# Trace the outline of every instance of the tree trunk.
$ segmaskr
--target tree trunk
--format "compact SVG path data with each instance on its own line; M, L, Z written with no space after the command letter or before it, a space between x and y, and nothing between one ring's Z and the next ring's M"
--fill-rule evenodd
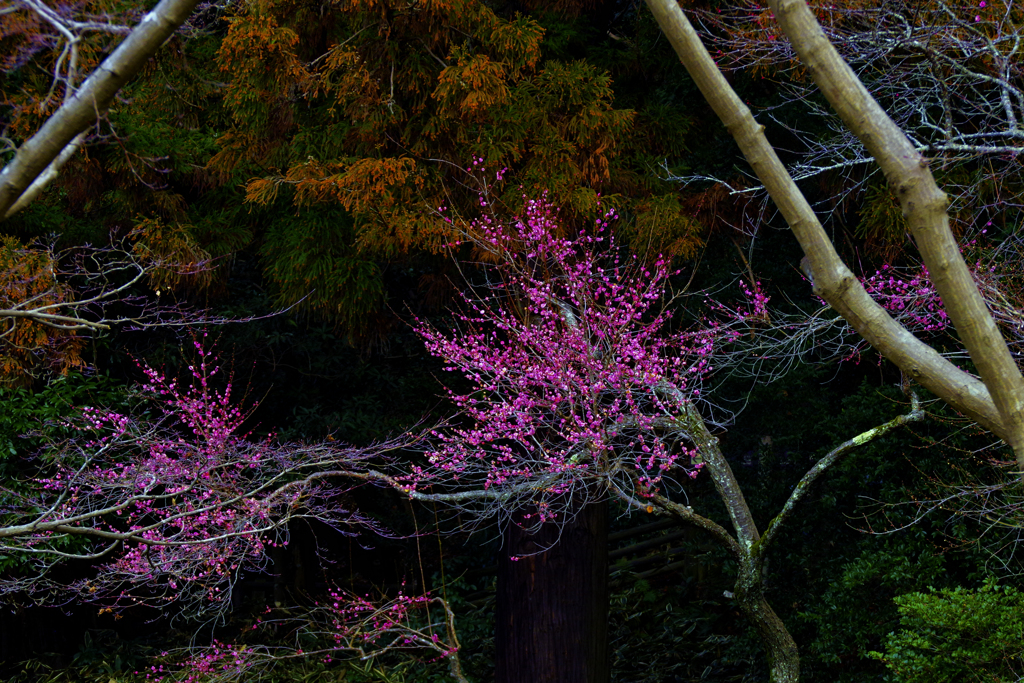
M1019 469L1024 472L1024 379L987 310L949 230L945 196L936 186L924 158L881 109L834 50L803 0L770 0L771 8L804 64L838 114L863 143L882 168L890 185L895 188L917 245L944 304L984 381L964 372L897 323L870 296L839 257L822 226L743 101L735 94L675 0L647 0L648 6L699 89L725 125L793 231L806 255L806 272L815 290L872 346L917 381L955 408L996 434L1014 449Z
M537 534L529 535L514 523L508 525L499 562L497 594L496 683L608 683L607 628L608 599L607 588L608 563L607 558L608 504L603 502L585 506L572 520L560 526L548 523Z
M735 597L738 605L746 618L755 628L765 649L769 667L770 683L799 683L799 652L796 644L785 625L765 599L759 585L752 588L749 593L737 593ZM737 590L741 582L737 581Z

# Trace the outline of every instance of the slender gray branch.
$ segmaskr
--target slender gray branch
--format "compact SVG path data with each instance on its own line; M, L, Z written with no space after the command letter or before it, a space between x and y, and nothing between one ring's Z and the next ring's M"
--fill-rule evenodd
M773 542L778 536L780 529L790 517L793 510L799 502L805 498L812 484L840 459L857 448L887 434L895 429L910 423L921 421L926 417L916 394L911 393L911 411L862 433L840 444L814 464L795 486L793 491L780 511L769 523L758 546L757 562L763 566L764 559Z

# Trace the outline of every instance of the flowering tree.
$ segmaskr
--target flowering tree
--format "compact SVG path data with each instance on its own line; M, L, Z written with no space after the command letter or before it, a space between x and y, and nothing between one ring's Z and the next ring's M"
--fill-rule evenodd
M296 660L318 660L325 664L347 659L371 660L392 652L427 652L438 658L448 658L451 677L459 683L467 683L458 658L459 644L455 630L454 613L443 599L430 595L412 596L401 593L382 605L364 597L332 590L327 601L304 609L301 618L259 618L248 636L263 637L267 631L287 631L295 644L270 646L261 644L215 642L209 647L165 654L166 663L155 663L145 673L148 680L189 683L222 683L257 680L269 674L283 663Z
M45 430L46 445L35 458L21 462L21 476L0 488L0 553L16 559L12 569L0 577L0 598L8 602L89 602L101 605L101 613L142 605L174 610L177 619L221 619L231 610L234 585L244 574L265 571L271 548L288 542L288 525L298 519L314 519L344 534L388 532L352 506L346 494L365 483L391 481L376 468L389 468L390 452L409 446L409 440L395 440L356 450L331 441L315 444L279 443L272 437L256 441L240 430L248 414L235 405L230 378L224 378L211 353L196 341L196 359L185 382L145 366L141 408L132 414L85 406L76 417ZM431 651L437 657L450 659L453 678L461 681L453 614L441 597L399 595L381 604L335 589L327 602L311 605L299 619L270 616L259 620L254 636L293 630L297 646L223 645L174 654L165 665L150 672L178 680L233 680L260 674L283 660L312 657L324 660L373 657L392 651ZM85 578L68 581L54 575L54 567L70 560L87 560L94 565Z
M381 530L340 499L348 488L370 478L369 462L381 464L400 442L389 442L365 449L344 448L333 444L278 444L272 439L256 441L239 432L246 414L232 404L230 380L219 390L213 386L219 372L197 342L198 363L190 367L191 378L185 385L147 366L144 393L151 411L131 415L94 407L83 407L78 417L47 430L47 443L38 455L22 463L20 478L0 488L0 551L25 560L18 571L0 579L0 593L10 599L48 599L71 592L76 598L101 602L113 608L143 603L158 605L176 603L185 615L221 614L228 609L232 586L244 571L259 571L266 561L266 547L285 541L289 520L313 517L349 534L349 529ZM50 578L53 566L71 558L101 562L92 577L65 584Z
M75 601L99 604L102 613L145 604L173 613L175 618L221 620L233 609L233 589L241 576L266 571L270 549L288 543L289 523L310 518L350 537L362 532L386 535L390 532L352 507L349 492L368 483L396 486L391 476L380 471L395 467L390 453L410 446L414 438L398 439L359 449L329 441L310 444L277 442L273 437L256 440L240 430L248 414L235 405L230 378L224 378L212 353L196 342L196 358L184 382L144 365L143 404L132 414L85 406L76 417L46 429L46 445L35 458L22 462L21 477L0 487L0 552L15 559L12 569L0 577L0 601L45 603ZM391 652L426 652L449 660L452 678L462 682L453 612L438 596L398 594L382 603L335 588L325 600L305 607L298 617L265 613L245 640L170 653L148 673L167 680L200 681L249 680L288 660L311 658L325 662L355 658L366 660ZM72 559L93 563L86 577L69 581L52 570ZM291 632L296 645L266 646L267 636L277 640Z
M455 629L455 614L443 598L427 595L414 596L401 593L383 604L339 590L333 590L325 602L317 602L304 608L300 616L274 617L268 610L237 643L214 642L211 646L164 653L159 661L143 672L147 680L187 683L223 683L258 680L292 660L317 660L326 665L345 659L372 660L388 653L427 653L449 660L451 676L459 683L468 683L458 657L459 642ZM246 642L269 636L281 643L283 633L295 643L274 645Z
M413 497L446 502L475 520L500 516L506 526L504 551L521 564L502 561L499 576L499 615L496 662L500 681L525 679L599 681L606 677L604 623L606 619L606 514L598 503L607 499L612 485L640 496L658 488L668 470L679 467L695 475L701 466L693 450L677 438L659 438L654 427L659 415L670 411L653 388L668 382L696 397L714 335L662 335L668 314L660 309L669 268L662 258L644 268L637 259L618 254L603 233L614 212L598 221L596 235L567 239L554 207L544 200L527 201L522 219L507 225L488 215L473 223L467 237L485 260L499 263L484 272L484 281L468 299L453 336L423 324L419 329L430 351L475 383L473 394L452 396L464 419L450 429L435 431L438 447L427 453L427 465L416 468L406 479ZM555 528L554 539L537 534ZM441 486L446 494L424 493Z
M430 350L471 381L471 393L452 393L464 421L434 433L438 446L426 453L428 462L404 478L412 498L446 503L475 518L501 515L507 522L538 531L546 521L567 524L585 503L615 497L636 511L662 514L703 530L732 555L738 568L733 598L764 641L773 681L798 681L800 660L792 638L763 596L764 560L785 520L822 472L856 447L924 415L914 398L909 412L837 446L806 473L762 536L736 479L698 407L705 402L701 384L712 373L719 349L729 346L753 320L766 316L766 297L750 290L746 306L728 309L720 322L706 321L693 331L672 331L664 304L669 271L663 259L648 265L617 250L613 239L604 233L613 211L598 222L593 235L566 236L556 209L543 200L527 200L521 217L507 223L486 216L473 224L468 239L497 264L486 270L482 281L470 295L454 329L447 333L425 324L419 328ZM706 469L731 518L732 531L675 499L674 492Z
M694 450L656 434L658 416L671 416L676 411L661 389L682 392L688 402L698 398L717 338L713 332L663 334L671 314L661 308L669 271L663 258L648 265L616 251L614 240L603 233L613 211L598 223L596 236L562 237L556 209L543 200L527 200L523 216L508 226L488 216L474 223L474 242L500 263L485 274L486 281L469 299L453 336L425 324L418 327L431 353L447 361L449 370L463 372L476 386L472 394L451 396L467 420L466 426L435 432L440 446L427 453L429 467L418 467L408 481L413 492L435 484L466 491L465 506L484 518L499 510L535 508L528 518L534 526L556 518L594 496L604 498L606 491L592 488L593 481L643 497L658 489L666 472L676 467L695 477L702 464ZM455 503L460 493L448 493L448 499Z

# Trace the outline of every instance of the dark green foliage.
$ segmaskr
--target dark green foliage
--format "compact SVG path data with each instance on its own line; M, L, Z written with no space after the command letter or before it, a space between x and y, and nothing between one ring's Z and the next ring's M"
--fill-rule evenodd
M71 373L51 379L42 389L0 387L0 474L4 487L12 491L28 491L36 472L35 460L48 458L48 452L41 449L48 440L71 436L70 429L62 420L86 406L99 406L116 409L120 407L127 409L133 402L132 393L121 385L107 377ZM24 564L26 557L18 554L0 554L0 571L15 570ZM60 542L69 550L79 546L81 539L68 535ZM0 509L6 494L0 491ZM0 512L0 527L5 522L4 515Z
M631 580L611 596L609 634L612 663L612 680L623 683L669 683L700 680L729 682L745 680L744 672L750 667L746 656L757 656L755 651L743 652L744 639L728 634L729 609L725 601L694 599L694 586L688 581L660 581L656 584L643 580Z
M926 582L944 582L945 559L937 553L934 542L918 527L895 536L887 537L863 537L852 546L861 553L843 564L841 555L823 564L834 574L820 596L812 601L805 595L797 621L813 625L816 634L808 644L806 655L815 670L827 670L832 667L839 667L837 681L861 681L865 670L878 670L863 658L869 650L879 646L881 638L895 627L897 615L892 600L896 594Z
M147 668L159 651L151 641L143 638L128 640L121 637L116 631L107 629L90 629L83 634L80 646L72 656L67 658L55 653L39 656L22 662L12 670L7 679L9 683L62 683L122 681L135 680L138 671Z
M900 629L886 637L884 653L870 652L871 656L883 662L893 673L890 680L901 683L1012 683L1020 680L1024 672L1024 594L1009 586L999 586L995 579L990 579L978 590L958 588L909 593L895 599L900 615Z
M59 421L85 406L98 406L113 408L130 404L130 393L121 385L109 378L101 375L88 375L73 372L66 375L53 378L40 389L0 387L0 405L4 406L0 413L0 469L0 476L9 477L14 476L18 466L17 459L32 455L42 442L41 435L59 433L62 427Z
M322 208L318 210L305 210L296 215L279 214L271 219L267 228L261 251L265 274L276 290L276 299L281 307L295 306L298 312L307 313L318 319L334 322L347 329L365 328L368 316L379 309L383 301L383 286L378 263L360 254L353 244L352 219L341 209Z

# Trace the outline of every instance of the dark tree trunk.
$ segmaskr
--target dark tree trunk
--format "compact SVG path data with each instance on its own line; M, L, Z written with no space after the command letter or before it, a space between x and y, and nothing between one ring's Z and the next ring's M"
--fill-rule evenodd
M752 594L736 595L739 607L749 621L757 630L765 649L769 665L770 683L799 683L800 660L798 648L787 628L762 595L759 586Z
M509 524L499 560L497 595L496 658L496 683L609 683L607 645L608 503L590 504L579 511L575 519L561 527L549 523L536 535L528 535L514 524Z

